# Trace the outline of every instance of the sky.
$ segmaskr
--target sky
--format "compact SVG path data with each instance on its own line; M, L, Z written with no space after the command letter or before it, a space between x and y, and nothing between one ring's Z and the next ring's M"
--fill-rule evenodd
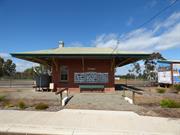
M0 56L7 58L11 58L8 53L47 49L52 48L56 48L58 45L58 41L63 40L65 43L65 47L110 47L115 48L116 46L118 50L139 52L160 52L166 59L180 59L180 0L170 8L159 15L150 22L140 27L145 22L164 8L174 2L174 0L96 0L0 0ZM32 63L14 58L12 59L17 65L17 71L22 71L27 68L36 65ZM121 74L127 73L128 68L124 67L118 69L118 73Z

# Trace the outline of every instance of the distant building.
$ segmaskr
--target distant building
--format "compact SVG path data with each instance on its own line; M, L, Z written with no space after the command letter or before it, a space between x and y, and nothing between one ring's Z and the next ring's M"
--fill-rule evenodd
M31 52L14 53L10 54L14 57L50 66L52 70L52 83L54 83L54 92L59 88L67 87L70 92L79 92L87 90L97 90L101 89L104 92L111 92L115 90L114 78L115 78L114 72L116 67L120 67L125 65L146 58L151 54L143 53L127 52L114 50L110 48L83 47L64 47L64 43L62 41L58 48L46 50L35 51Z

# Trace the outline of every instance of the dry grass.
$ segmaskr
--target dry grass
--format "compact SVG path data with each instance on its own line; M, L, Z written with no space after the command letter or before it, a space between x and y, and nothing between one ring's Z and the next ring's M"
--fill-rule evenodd
M48 104L42 103L37 103L39 104L35 105L35 109L38 110L47 110L45 109L49 108Z

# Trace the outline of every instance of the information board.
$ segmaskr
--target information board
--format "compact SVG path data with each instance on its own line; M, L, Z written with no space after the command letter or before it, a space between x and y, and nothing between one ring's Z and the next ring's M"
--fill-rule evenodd
M158 83L172 84L172 80L171 69L171 64L167 63L159 63L158 68Z
M91 72L84 72L82 73L74 73L74 82L77 83L108 83L108 73Z

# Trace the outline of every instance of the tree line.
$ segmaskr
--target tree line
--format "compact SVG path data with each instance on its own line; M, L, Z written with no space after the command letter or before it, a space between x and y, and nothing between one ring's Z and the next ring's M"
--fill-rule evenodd
M16 69L16 64L10 59L5 60L4 58L0 57L0 78L7 79L11 78L12 79L33 79L33 73L34 75L33 70L33 68L28 68L22 72L17 72Z

